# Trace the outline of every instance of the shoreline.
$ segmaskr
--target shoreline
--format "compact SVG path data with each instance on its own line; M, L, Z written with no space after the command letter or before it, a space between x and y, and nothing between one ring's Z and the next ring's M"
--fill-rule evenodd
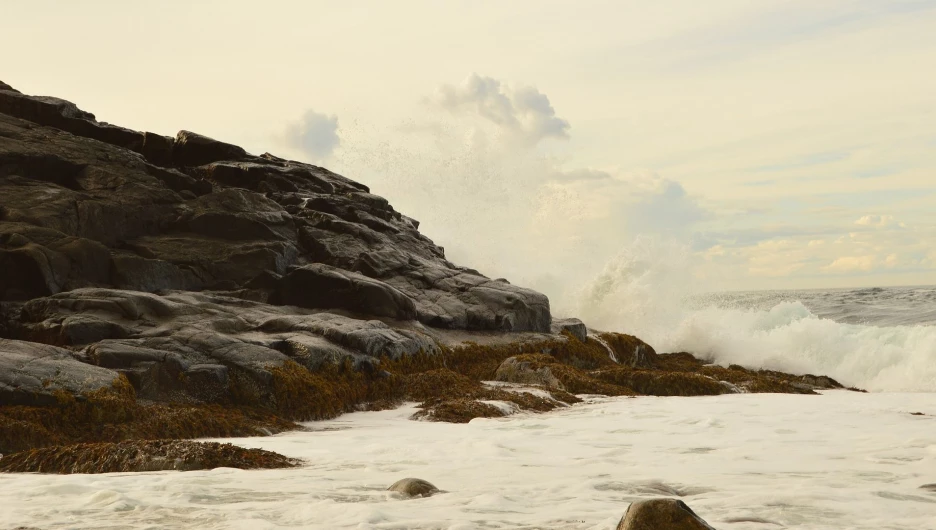
M659 354L634 336L610 333L588 336L584 342L569 333L529 342L463 343L437 354L404 357L396 361L384 359L377 377L369 377L349 366L307 376L306 370L285 370L276 386L289 398L279 403L295 403L295 409L143 402L136 399L134 388L126 382L78 399L63 395L55 406L44 407L0 406L0 447L8 454L46 447L59 447L66 453L70 444L162 439L185 440L269 435L301 429L301 421L332 419L350 411L392 409L407 401L418 402L422 419L463 424L477 417L503 417L506 409L492 403L501 403L518 411L546 412L580 402L579 394L613 396L698 396L743 393L776 393L817 394L817 390L843 387L828 377L807 375L799 376L764 370L754 371L733 365L727 368L706 364L687 353ZM496 381L505 386L489 385L484 381Z
M608 398L546 414L524 414L502 419L479 419L467 425L409 421L413 408L365 412L312 424L317 431L228 440L241 447L262 449L306 460L298 469L245 471L229 469L175 473L84 475L0 475L0 501L15 507L6 521L41 528L111 526L134 528L146 526L237 528L243 518L257 524L317 528L350 528L362 524L419 529L462 527L612 529L631 501L663 497L681 499L713 527L752 530L778 526L739 520L755 518L793 528L925 528L934 513L934 493L921 487L934 481L933 439L924 435L934 418L912 416L907 412L931 403L927 396L901 393L862 394L830 391L818 396L770 394L709 396L704 399ZM385 489L403 477L421 477L446 492L427 499L403 499ZM54 508L44 498L56 491Z

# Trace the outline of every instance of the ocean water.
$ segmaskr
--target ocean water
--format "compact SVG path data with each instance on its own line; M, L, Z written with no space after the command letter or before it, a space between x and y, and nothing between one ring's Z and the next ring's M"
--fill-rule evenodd
M679 497L716 528L742 530L795 529L936 529L936 493L918 487L936 481L936 404L930 394L866 394L832 390L820 396L776 395L736 395L690 398L596 398L587 403L543 415L520 414L500 419L477 419L462 425L408 420L415 408L350 414L331 421L309 424L315 431L233 441L241 445L264 448L307 460L301 469L266 471L217 470L202 472L90 475L80 476L0 475L0 528L26 524L37 528L128 529L186 528L248 530L299 529L612 529L633 499ZM429 498L404 499L384 489L403 477L424 478L446 492Z
M735 364L798 373L829 375L843 384L873 391L908 392L936 392L936 286L817 290L701 293L682 263L661 269L661 259L647 259L662 253L657 249L611 263L605 273L582 295L577 312L594 327L630 333L644 339L659 352L687 351L721 365Z
M254 530L312 528L405 529L612 529L633 499L677 496L718 529L936 529L936 493L919 487L936 482L936 287L740 293L682 296L653 293L653 303L642 297L641 280L596 301L619 329L645 338L660 351L692 351L720 362L832 375L845 384L865 387L872 392L827 391L818 396L753 394L684 398L589 398L587 402L543 415L521 413L459 425L412 421L412 405L391 411L354 413L330 421L307 424L311 431L230 441L248 447L260 447L305 460L300 469L267 471L216 470L203 472L68 476L0 475L0 530L21 525L45 529L120 529L193 528ZM426 499L403 499L385 488L404 476L429 480L446 492Z
M663 334L659 329L649 333L663 351L689 351L723 365L734 363L793 372L829 375L844 384L874 391L919 392L936 392L936 286L798 291L776 291L699 295L687 301L678 324Z

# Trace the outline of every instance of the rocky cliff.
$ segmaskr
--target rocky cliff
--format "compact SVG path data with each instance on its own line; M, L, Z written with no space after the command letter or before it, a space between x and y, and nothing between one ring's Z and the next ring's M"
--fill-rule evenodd
M266 154L255 156L236 146L184 130L171 137L104 124L72 103L52 97L27 96L0 82L0 431L0 452L69 441L114 441L137 437L252 434L290 427L289 421L329 417L365 404L434 398L453 418L480 405L465 398L504 397L503 391L479 387L479 380L492 379L501 362L517 353L550 354L550 359L534 358L535 369L555 372L556 392L649 393L719 393L731 390L714 379L733 380L726 375L691 382L691 390L647 390L658 377L631 373L654 368L658 362L652 348L627 335L589 336L580 321L553 322L546 296L447 261L443 249L418 232L419 222L402 214L363 185L322 168ZM519 399L538 411L575 399L567 393L548 403ZM795 387L770 384L756 388L793 391Z
M4 301L3 337L82 349L82 359L106 369L89 372L88 366L57 360L55 366L74 366L76 374L58 376L94 388L113 370L125 372L139 389L155 398L167 391L208 394L227 385L231 369L244 368L254 376L302 353L312 365L338 356L373 365L376 358L432 350L435 344L419 331L425 326L446 329L549 332L551 321L547 297L446 261L443 250L418 232L418 222L397 212L386 200L370 193L367 187L321 168L268 155L253 156L238 147L182 130L175 138L132 131L96 121L93 115L57 98L27 96L0 84L0 299ZM46 393L17 379L0 387L5 402L32 403ZM33 352L19 344L4 359L14 375L27 357L47 359L66 354L44 347ZM394 329L374 318L406 321L405 329ZM74 387L54 382L45 390Z

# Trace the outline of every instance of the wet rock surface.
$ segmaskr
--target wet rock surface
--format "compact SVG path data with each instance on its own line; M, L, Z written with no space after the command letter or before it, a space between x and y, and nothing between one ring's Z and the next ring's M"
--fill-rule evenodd
M388 491L392 491L400 493L408 497L427 497L440 492L440 490L432 484L424 480L416 478L405 478L396 482L388 488Z
M682 501L675 499L653 499L633 502L617 526L617 530L715 530L697 515Z
M51 405L59 402L59 392L68 395L90 393L110 386L115 383L117 376L114 372L76 360L68 350L47 345L13 340L0 339L0 403L7 405Z
M272 469L296 467L298 462L273 452L257 449L246 449L229 444L175 440L155 440L151 441L130 441L118 443L98 443L51 447L20 452L0 458L0 472L13 473L53 473L57 474L207 470L222 467L245 469Z
M432 326L463 329L548 332L551 324L548 300L539 293L490 278L445 260L443 250L417 231L418 223L397 212L385 199L371 194L367 187L319 167L265 155L253 156L236 146L183 130L174 139L100 123L72 103L54 98L28 96L0 86L0 223L0 263L10 272L0 284L1 300L23 300L84 287L124 288L154 292L165 290L243 289L258 275L285 275L295 268L305 271L286 276L284 285L263 285L259 297L287 293L287 302L325 309L334 308L340 292L350 294L350 309L369 315L418 320Z
M552 372L548 366L537 366L534 360L527 360L516 357L511 357L504 360L495 373L495 379L498 381L530 385L538 385L553 389L566 390L561 382Z

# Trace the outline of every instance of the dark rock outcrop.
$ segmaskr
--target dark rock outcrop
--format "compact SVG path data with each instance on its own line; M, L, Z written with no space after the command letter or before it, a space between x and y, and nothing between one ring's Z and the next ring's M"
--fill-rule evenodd
M579 401L573 394L637 395L699 395L733 391L813 393L814 388L838 388L831 379L709 366L688 354L658 355L649 345L630 335L591 332L578 319L552 320L546 296L450 263L441 248L417 231L420 223L400 213L366 186L322 168L265 154L256 157L236 146L187 131L173 137L115 127L61 99L25 95L0 82L0 452L81 442L174 437L258 435L296 428L295 422L326 418L364 407L388 407L405 400L422 400L420 418L458 422L505 414L489 402L508 402L523 410L544 411ZM546 386L548 394L517 391L509 385L481 384L492 379Z
M653 499L633 502L617 526L617 530L715 530L697 515L682 501L675 499Z
M547 297L448 262L441 248L418 232L418 225L364 186L325 169L268 155L254 156L236 146L184 130L173 137L133 131L104 123L64 99L26 95L0 83L0 338L8 339L0 349L0 394L3 405L51 405L61 393L79 397L124 376L140 398L157 402L238 404L282 409L285 371L302 380L329 367L347 367L371 377L382 377L380 362L413 355L435 355L442 348L431 328L510 332L550 332L551 319Z
M15 473L51 473L56 474L208 470L220 467L244 469L272 469L296 467L296 461L275 453L259 449L246 449L228 444L174 440L155 440L151 441L130 441L118 443L100 443L53 447L25 451L0 458L0 472Z
M321 307L342 309L402 320L413 320L417 317L416 307L412 299L386 283L352 272L346 271L322 264L313 264L295 269L283 278L280 289L280 300L289 305L314 308Z
M441 249L417 231L418 223L398 213L385 199L369 193L369 188L321 168L268 155L252 156L239 147L184 130L174 138L124 129L96 121L93 115L62 99L23 95L5 85L0 88L0 265L9 272L0 282L0 300L24 300L84 287L105 287L155 292L167 290L240 290L261 274L286 275L286 286L262 285L254 295L265 301L291 303L322 309L346 308L361 314L419 321L430 326L455 329L550 332L549 300L540 294L450 263ZM307 273L286 274L293 268L316 271L327 287L303 295L290 290L298 276L308 279ZM355 300L336 306L349 292ZM286 291L287 298L272 296Z
M154 401L230 403L242 389L237 385L246 383L262 402L275 403L275 371L293 362L315 372L324 365L349 365L373 373L381 358L394 359L419 353L436 353L439 347L429 335L417 331L395 329L377 320L361 320L332 313L305 310L292 306L276 306L216 294L191 292L160 295L141 292L87 287L29 301L22 307L19 320L11 323L9 333L21 338L71 347L84 363L76 361L64 350L25 342L7 341L2 342L59 350L59 357L66 356L74 366L107 374L111 380L119 373L125 375L140 396Z
M52 346L28 342L0 339L0 404L9 405L52 405L58 403L60 392L69 395L80 395L111 386L118 376L112 371L77 361L68 350Z

